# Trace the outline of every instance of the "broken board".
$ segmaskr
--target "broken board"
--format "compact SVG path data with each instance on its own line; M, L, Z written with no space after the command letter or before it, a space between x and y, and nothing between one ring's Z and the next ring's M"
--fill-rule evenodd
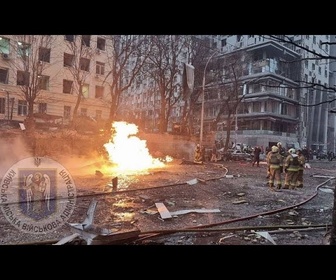
M172 218L172 216L169 211L163 203L155 203L156 206L159 212L162 219L167 219Z

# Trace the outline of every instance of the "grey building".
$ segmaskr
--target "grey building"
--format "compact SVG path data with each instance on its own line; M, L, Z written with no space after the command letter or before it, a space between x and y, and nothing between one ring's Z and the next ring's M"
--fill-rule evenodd
M320 152L335 151L335 115L329 112L334 103L328 103L336 96L333 88L335 84L334 67L329 58L333 50L328 42L335 40L335 36L327 35L295 35L277 36L280 40L275 37L254 35L222 35L218 36L209 36L212 40L212 47L218 49L223 56L239 51L247 52L251 58L247 73L239 78L244 87L245 96L238 107L235 124L231 131L231 140L253 146L258 145L266 147L279 141L289 147L307 147ZM207 100L205 107L205 132L210 130L209 124L213 121L216 111L212 113L211 107L219 101ZM225 137L225 133L220 126L216 134L217 139ZM324 59L314 54L324 55ZM293 43L286 42L289 38Z

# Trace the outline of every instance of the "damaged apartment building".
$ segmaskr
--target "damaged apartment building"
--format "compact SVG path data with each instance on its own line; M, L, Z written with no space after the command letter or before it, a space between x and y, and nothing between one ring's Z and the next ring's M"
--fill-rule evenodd
M334 65L328 57L333 55L334 47L328 43L335 41L335 35L286 35L280 36L244 35L192 35L200 40L207 40L211 49L208 57L199 69L195 68L203 78L204 84L195 82L194 91L203 91L204 101L201 94L197 101L193 115L193 127L192 132L197 138L202 128L206 144L211 144L211 140L207 142L207 136L214 133L216 141L226 138L226 128L230 127L230 142L243 143L250 146L269 146L280 141L288 147L307 147L317 151L335 151L335 115L331 109L335 107L335 92L329 89L335 88ZM113 78L115 57L115 35L0 35L0 121L5 122L24 122L31 104L37 121L48 121L65 126L71 122L74 114L87 117L96 121L104 121L110 117L112 109L126 120L137 120L142 129L156 132L162 113L162 95L150 75L140 74L132 80L127 67L121 77L119 88L133 81L132 85L119 92L118 99L119 103L114 103L115 82ZM224 106L227 83L224 78L215 84L211 78L212 65L216 62L220 65L228 56L242 51L247 59L239 77L239 95L240 101L233 113L230 124L225 117L227 113ZM183 79L183 68L191 55L187 47L179 56L178 70L171 82L175 87L172 99L179 95ZM167 119L167 131L171 132L175 123L181 122L184 99L173 104ZM159 54L158 50L146 54L139 51L138 56L134 54L128 65L129 69L134 70L134 61L140 57ZM30 97L28 93L34 93L34 85L39 87L37 96ZM326 58L322 59L315 54L321 54ZM28 102L27 98L32 98L33 102ZM223 110L219 118L219 110Z

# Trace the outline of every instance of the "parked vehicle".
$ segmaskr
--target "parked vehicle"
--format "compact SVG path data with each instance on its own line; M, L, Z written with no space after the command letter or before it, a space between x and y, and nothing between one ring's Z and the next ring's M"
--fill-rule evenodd
M233 160L238 161L252 161L254 155L246 152L243 152L238 150L234 150L230 149L226 152L224 152L224 148L218 150L221 156L221 159L225 161Z
M233 150L235 151L231 152L230 158L231 160L242 161L252 161L253 157L253 155L249 153L243 152L237 150Z

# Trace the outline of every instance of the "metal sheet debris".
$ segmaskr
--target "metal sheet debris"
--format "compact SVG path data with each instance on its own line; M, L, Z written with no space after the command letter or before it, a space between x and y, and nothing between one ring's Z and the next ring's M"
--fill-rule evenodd
M188 185L193 185L198 183L198 179L196 178L191 180L190 180L186 182Z
M274 245L277 245L273 238L271 236L268 232L257 232L255 233L263 237L269 241Z
M217 213L221 211L218 209L188 209L186 210L181 210L173 212L170 212L170 213L172 216L184 214L193 213Z
M79 235L81 234L75 233L69 236L67 236L58 241L57 243L53 244L54 245L63 245L67 243L69 243L73 241L77 238L81 236Z
M163 203L155 203L156 206L159 212L162 219L167 219L172 218L172 216L166 207Z

